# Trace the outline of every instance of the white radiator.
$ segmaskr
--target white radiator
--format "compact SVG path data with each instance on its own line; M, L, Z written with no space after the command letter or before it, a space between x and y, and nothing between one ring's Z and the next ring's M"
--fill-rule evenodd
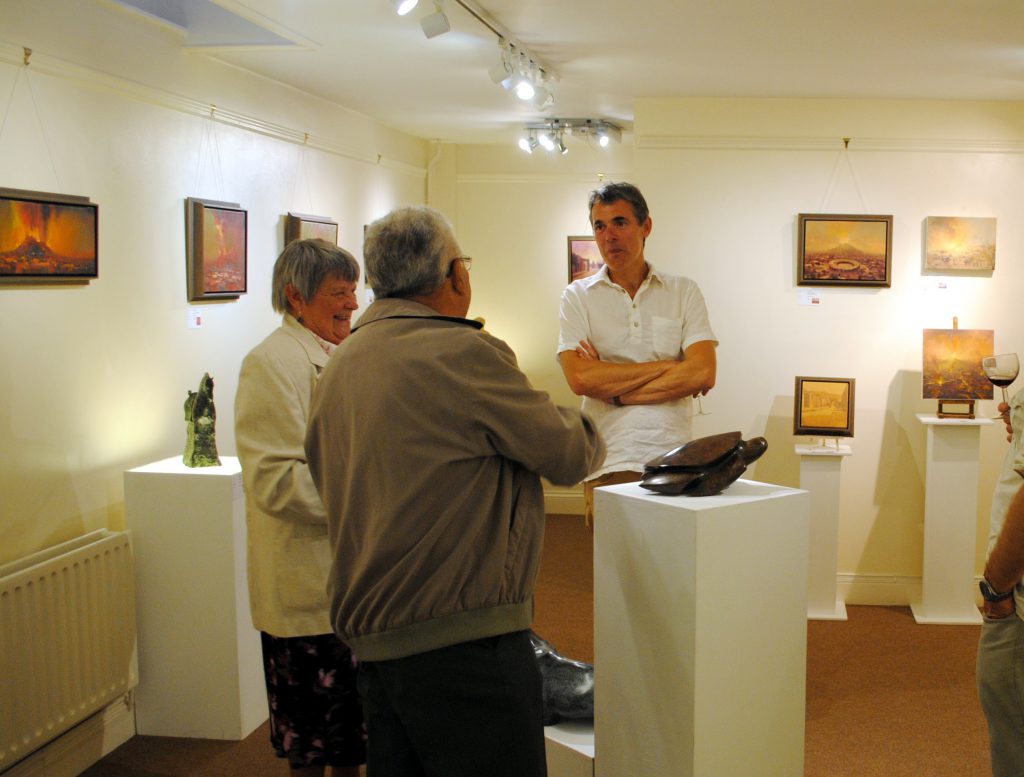
M0 772L56 738L137 685L134 587L130 533L99 530L0 567Z

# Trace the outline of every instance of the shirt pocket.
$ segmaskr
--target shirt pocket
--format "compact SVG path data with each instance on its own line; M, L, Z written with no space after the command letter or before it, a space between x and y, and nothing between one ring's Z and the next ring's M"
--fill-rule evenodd
M680 354L682 341L682 327L683 323L681 319L651 316L652 344L657 359L678 359Z

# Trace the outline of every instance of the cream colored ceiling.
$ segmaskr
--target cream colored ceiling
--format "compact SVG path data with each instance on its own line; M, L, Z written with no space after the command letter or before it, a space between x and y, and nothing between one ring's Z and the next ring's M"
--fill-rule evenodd
M630 128L635 97L812 97L1024 100L1024 0L717 0L711 3L694 0L479 0L478 7L547 63L557 75L554 107L542 112L524 105L490 81L486 70L498 61L497 37L452 0L444 4L453 30L428 41L419 27L419 19L434 11L432 0L424 0L410 16L398 18L387 0L214 0L216 5L297 44L284 47L213 47L207 54L338 103L416 136L455 142L496 142L512 135L519 126L548 117L590 117L610 119ZM182 5L199 0L138 0L152 4Z

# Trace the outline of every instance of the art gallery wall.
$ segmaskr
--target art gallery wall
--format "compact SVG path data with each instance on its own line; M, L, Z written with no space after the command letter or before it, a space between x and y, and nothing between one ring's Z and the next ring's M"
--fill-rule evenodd
M424 202L428 144L380 126L360 115L181 50L173 34L110 5L65 3L65 13L56 16L33 2L0 4L0 116L5 117L0 144L0 187L89 196L99 207L99 278L84 285L0 285L0 524L0 563L96 528L123 528L123 471L183 452L185 440L183 401L206 371L214 377L220 453L234 455L233 403L239 366L246 352L280 323L269 302L271 266L282 247L284 215L290 211L331 216L340 223L340 243L360 257L363 226L398 204ZM189 303L186 298L184 200L189 196L236 202L248 210L249 292L235 301ZM34 49L29 66L23 65L22 45ZM202 328L189 328L192 315L200 317ZM236 126L251 118L252 129Z
M586 232L585 195L602 178L632 178L646 192L654 222L646 256L663 269L695 278L702 287L720 343L718 385L703 403L709 414L694 419L697 435L733 430L769 438L769 452L747 472L754 479L798 487L800 462L793 445L812 441L791 435L795 376L851 377L856 380L856 423L851 455L842 462L839 540L840 593L855 603L908 603L919 595L922 554L926 431L915 414L936 412L936 402L921 397L922 329L952 327L994 329L996 350L1024 352L1024 321L1019 314L1019 295L1024 286L1024 218L1024 106L1014 103L947 103L906 101L640 100L631 156L608 159L573 146L567 159L579 153L585 161L572 168L551 157L518 159L496 146L457 149L458 211L463 247L474 255L474 311L512 344L533 381L563 402L575 402L555 362L558 296L566 274L565 235ZM795 268L797 214L804 212L894 215L892 288L797 287ZM922 272L923 221L933 215L986 216L998 219L996 268L993 273L936 275ZM990 494L1006 444L1001 424L982 428L976 514L963 517L977 526L977 563L980 571L986 540ZM994 413L995 401L979 404L980 414ZM511 303L508 289L530 289Z

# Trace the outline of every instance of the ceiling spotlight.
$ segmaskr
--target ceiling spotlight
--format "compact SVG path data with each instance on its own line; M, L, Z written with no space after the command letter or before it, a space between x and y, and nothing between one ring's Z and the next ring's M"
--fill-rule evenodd
M536 91L534 86L526 77L521 77L515 87L516 96L521 100L528 101L533 99Z
M556 146L560 153L560 154L565 155L568 151L568 149L561 134L559 134L557 139Z
M529 154L532 154L534 148L535 148L539 145L537 138L532 135L520 138L519 145L520 149Z
M538 136L538 141L541 146L547 151L552 151L555 146L554 142L549 134L546 132Z
M439 2L435 2L435 12L425 17L421 21L421 27L426 37L430 39L451 31L451 24Z
M597 136L598 144L603 148L608 146L610 142L610 138L606 130L605 131L603 128L598 131Z
M403 16L409 13L416 7L418 0L390 0L391 4L399 16Z
M543 110L554 104L554 98L551 92L544 86L537 86L533 100L534 105L538 110Z

